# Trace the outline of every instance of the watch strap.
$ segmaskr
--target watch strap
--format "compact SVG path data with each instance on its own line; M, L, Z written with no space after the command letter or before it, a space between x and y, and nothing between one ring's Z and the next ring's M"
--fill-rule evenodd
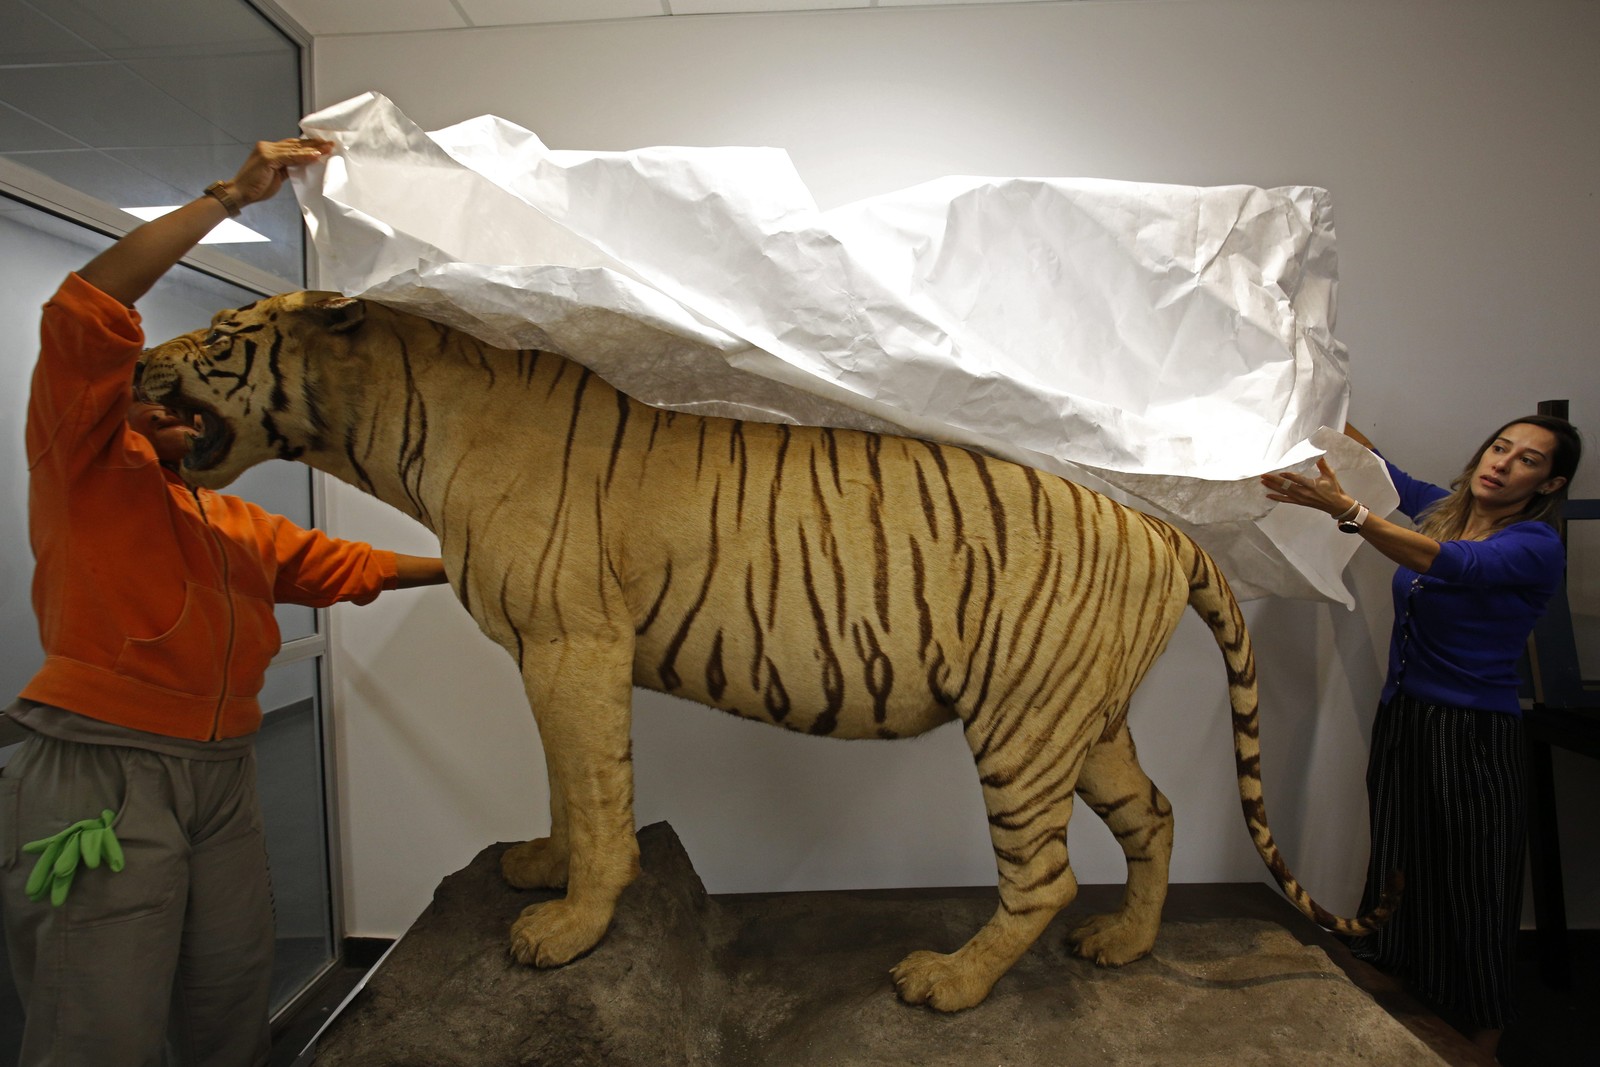
M203 194L217 200L223 206L229 218L235 218L239 216L242 210L242 206L234 197L227 181L219 180L210 184L203 190Z
M1340 531L1347 533L1358 533L1370 515L1369 509L1362 505L1358 504L1353 515L1347 518L1340 519L1337 524Z

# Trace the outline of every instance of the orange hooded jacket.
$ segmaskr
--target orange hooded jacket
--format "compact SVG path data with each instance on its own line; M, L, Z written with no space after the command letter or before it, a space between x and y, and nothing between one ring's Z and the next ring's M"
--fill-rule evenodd
M151 445L124 421L132 397L131 372L144 344L139 315L73 274L43 309L40 359L34 373L25 433L30 479L30 535L36 562L32 596L47 660L20 695L89 717L146 732L201 741L244 736L260 727L258 696L268 663L281 645L273 602L324 606L343 600L365 603L396 583L395 554L309 531L236 497L193 488L160 464Z

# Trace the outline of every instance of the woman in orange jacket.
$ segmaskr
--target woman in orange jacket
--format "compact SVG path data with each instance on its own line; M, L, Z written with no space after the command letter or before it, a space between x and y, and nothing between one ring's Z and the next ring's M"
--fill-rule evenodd
M131 379L144 341L134 304L220 220L278 192L289 167L317 160L333 146L320 140L260 142L232 181L216 183L190 204L134 230L66 280L44 310L26 432L30 479L30 533L36 560L33 597L46 659L9 714L30 733L0 778L0 882L6 936L26 1016L21 1063L109 1065L157 1062L168 1037L181 1062L249 1067L266 1062L273 935L271 901L251 738L262 721L257 695L280 641L272 604L367 603L385 589L444 582L438 558L404 556L305 530L242 499L186 486L179 472L195 428L160 406L134 402Z

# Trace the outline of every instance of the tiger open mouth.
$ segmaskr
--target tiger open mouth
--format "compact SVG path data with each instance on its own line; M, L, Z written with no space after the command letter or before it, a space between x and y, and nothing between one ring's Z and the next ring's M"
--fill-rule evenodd
M138 400L164 407L184 423L191 424L198 422L198 428L191 440L189 451L181 464L186 470L201 471L213 468L225 458L232 446L235 435L228 421L207 406L183 396L176 382L152 382L152 375L144 373L145 365L141 363L135 372L135 395ZM166 390L161 389L162 384L169 386Z
M170 403L166 405L188 421L198 417L201 429L193 439L189 453L182 462L182 466L187 470L201 471L213 468L226 457L234 441L234 433L227 421L208 408Z

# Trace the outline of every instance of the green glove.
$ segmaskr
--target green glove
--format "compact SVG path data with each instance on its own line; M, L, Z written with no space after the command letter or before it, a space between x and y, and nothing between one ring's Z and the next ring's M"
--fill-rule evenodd
M40 901L48 894L53 906L60 906L65 901L81 861L90 868L98 868L104 861L113 873L124 869L124 854L113 830L114 812L108 809L97 819L82 820L50 837L27 843L23 847L23 852L41 854L30 875L25 890L31 901Z

